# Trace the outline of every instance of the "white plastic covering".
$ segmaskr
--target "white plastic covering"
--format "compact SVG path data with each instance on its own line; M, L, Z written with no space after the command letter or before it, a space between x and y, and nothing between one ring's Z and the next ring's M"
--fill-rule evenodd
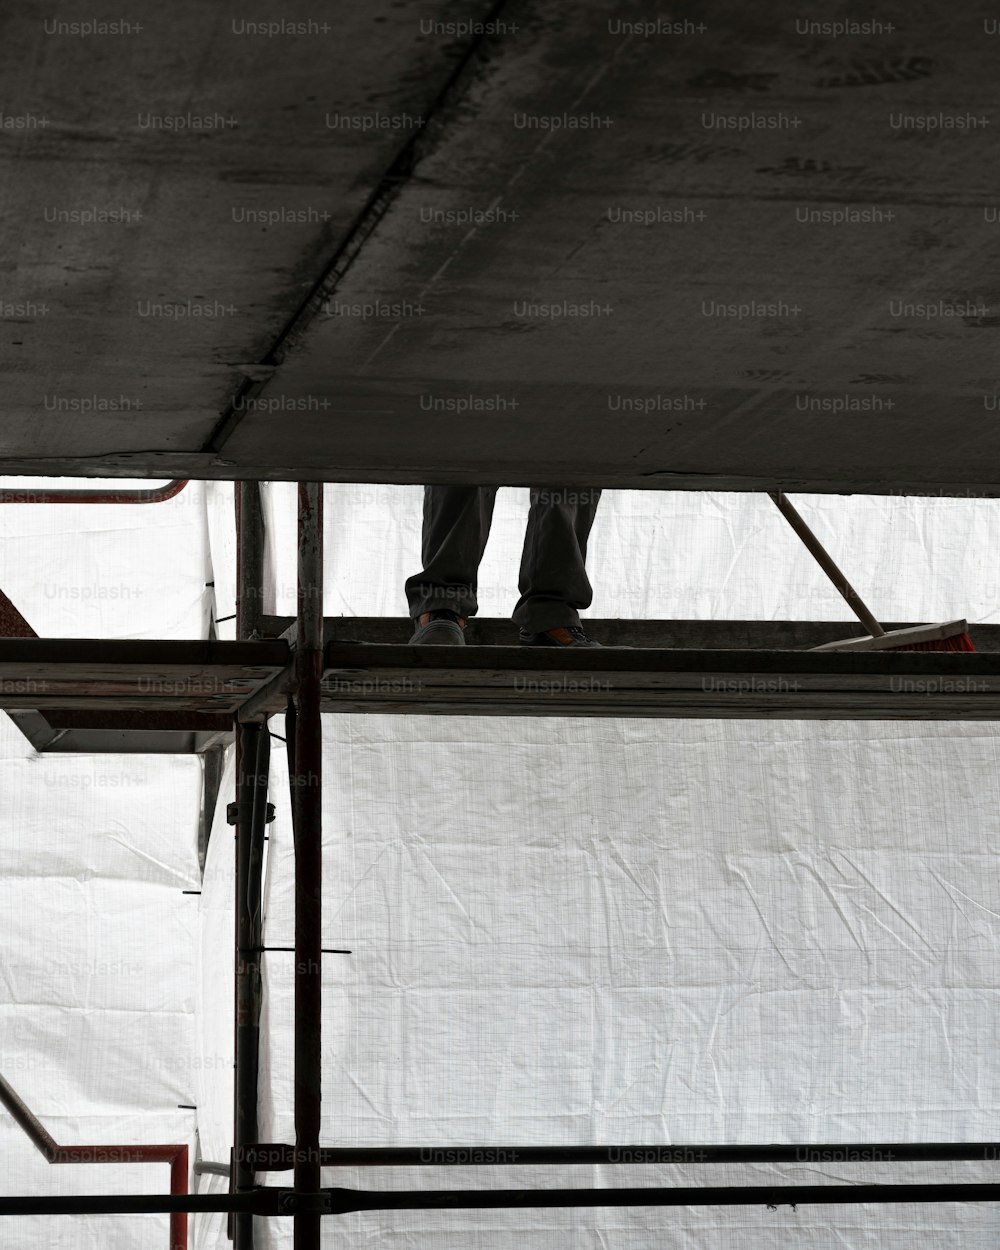
M200 884L197 837L202 795L202 762L191 756L37 754L5 715L0 720L0 909L3 943L0 959L0 1070L59 1144L189 1143L193 1157L197 1114L177 1104L195 1105L198 908ZM195 482L173 499L153 506L0 504L0 586L39 634L64 637L197 638L205 634L211 601L204 490ZM0 1191L11 1194L128 1193L167 1191L168 1167L162 1164L48 1165L5 1112L0 1112ZM118 1250L167 1243L166 1216L0 1218L0 1246ZM25 479L6 479L3 486L27 487Z
M458 1145L997 1139L998 734L992 724L698 721L332 716L324 718L324 945L352 950L325 958L323 1144ZM0 842L0 888L5 894L0 1067L59 1141L192 1141L196 1123L204 1159L228 1162L232 1100L232 834L221 813L233 784L225 777L199 898L197 861L198 763L189 759L34 757L9 721L0 736L5 832ZM768 500L757 496L610 492L602 502L590 550L595 616L847 619L845 610ZM994 1247L1000 1230L994 1205L550 1210L371 1214L325 1221L325 1243L459 1248L661 1247ZM989 501L800 496L795 500L882 618L997 620L1000 505ZM95 566L94 533L128 510L142 528L102 565L110 577L138 550L167 594L190 606L173 617L124 615L34 620L26 592L43 539L22 560L22 529L44 509L1 509L5 590L42 633L197 637L209 602L196 583L215 580L216 615L232 612L231 491L213 485L177 529L164 530L165 510L75 509L48 533L53 584ZM979 1164L722 1166L394 1169L323 1174L326 1183L382 1189L1000 1180L996 1160ZM402 579L418 567L420 489L360 486L327 488L328 614L403 614ZM1 1185L7 1193L163 1190L167 1168L47 1168L5 1114L0 1116ZM261 1138L292 1141L292 955L267 955ZM0 1221L0 1247L166 1245L166 1218ZM292 849L282 743L275 741L264 943L292 945ZM513 607L527 491L502 491L482 578L482 613L503 616ZM294 487L268 490L277 611L293 611ZM73 773L142 776L134 788L46 782ZM225 1217L194 1219L193 1246L225 1247ZM258 1222L261 1246L291 1246L290 1223ZM102 979L100 961L140 967ZM85 963L78 976L62 975L59 960ZM226 1188L223 1178L199 1178L200 1189Z

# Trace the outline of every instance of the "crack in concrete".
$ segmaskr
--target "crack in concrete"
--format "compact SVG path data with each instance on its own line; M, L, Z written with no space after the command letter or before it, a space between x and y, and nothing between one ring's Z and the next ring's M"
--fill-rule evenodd
M363 248L405 185L409 183L422 153L428 144L427 134L430 123L461 95L464 83L491 37L487 32L498 23L508 0L496 0L482 20L484 32L473 39L448 76L444 84L423 115L423 123L405 144L380 179L310 291L276 336L259 367L277 369L288 351L300 341L326 301L357 259ZM260 394L267 383L247 377L239 387L202 449L203 454L220 452L253 406L249 401Z

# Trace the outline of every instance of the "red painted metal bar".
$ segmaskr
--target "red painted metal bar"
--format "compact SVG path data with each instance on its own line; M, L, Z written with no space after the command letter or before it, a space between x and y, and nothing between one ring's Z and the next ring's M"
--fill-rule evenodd
M165 501L179 494L188 484L188 480L175 479L158 488L141 488L76 490L71 488L0 488L0 503L65 504L151 504Z
M2 1075L0 1075L0 1101L36 1147L51 1164L120 1163L170 1163L170 1194L176 1197L188 1196L188 1146L184 1144L139 1144L135 1145L113 1144L104 1145L90 1144L63 1146L57 1143ZM188 1244L187 1227L187 1211L183 1209L170 1209L170 1250L186 1250Z
M322 981L321 975L322 869L322 753L321 684L323 665L323 486L316 483L298 484L298 606L295 669L296 701L295 766L292 778L294 841L295 845L294 1114L296 1145L293 1186L297 1195L314 1194L320 1190L321 1035ZM320 1212L300 1208L294 1220L294 1250L320 1250Z

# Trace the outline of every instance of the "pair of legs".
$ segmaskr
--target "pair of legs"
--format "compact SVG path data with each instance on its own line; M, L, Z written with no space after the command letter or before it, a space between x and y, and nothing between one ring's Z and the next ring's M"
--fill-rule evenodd
M557 488L532 488L518 585L520 597L511 616L525 634L537 634L555 627L579 626L579 611L590 606L593 592L586 572L587 543L600 497L600 490ZM423 570L405 581L410 617L419 618L423 613L446 609L464 618L477 614L477 575L490 530L497 487L457 486L425 486L422 541Z

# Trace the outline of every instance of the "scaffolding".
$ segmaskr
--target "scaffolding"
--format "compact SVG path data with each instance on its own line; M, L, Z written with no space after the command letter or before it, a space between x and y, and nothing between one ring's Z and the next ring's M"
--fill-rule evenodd
M977 654L808 651L830 635L832 622L603 622L604 634L621 649L547 651L509 645L509 622L469 621L469 648L410 648L404 621L323 619L323 485L303 482L298 489L298 611L294 620L263 614L263 517L258 483L237 485L237 640L195 642L40 639L7 599L0 642L0 677L4 678L5 707L14 718L44 717L51 726L114 730L145 751L149 732L182 731L203 751L231 734L237 750L237 788L228 812L235 840L234 1124L230 1162L195 1163L195 1172L229 1175L228 1194L189 1194L187 1147L174 1145L63 1146L56 1144L9 1083L0 1078L0 1100L50 1162L170 1162L170 1195L0 1198L0 1214L170 1213L171 1250L187 1245L186 1212L227 1212L236 1250L254 1246L254 1218L292 1217L297 1250L318 1250L322 1217L366 1210L929 1202L996 1202L998 1184L761 1186L375 1191L322 1186L323 1167L595 1165L796 1162L830 1150L841 1161L979 1160L1000 1157L1000 1143L990 1142L519 1146L490 1143L384 1148L326 1147L320 1141L321 967L322 873L322 713L335 711L421 714L870 719L1000 719L1000 626L972 628ZM295 854L294 1143L260 1142L258 1114L261 991L263 842L274 809L268 800L269 716L284 713ZM292 1172L291 1186L261 1186L258 1171Z

